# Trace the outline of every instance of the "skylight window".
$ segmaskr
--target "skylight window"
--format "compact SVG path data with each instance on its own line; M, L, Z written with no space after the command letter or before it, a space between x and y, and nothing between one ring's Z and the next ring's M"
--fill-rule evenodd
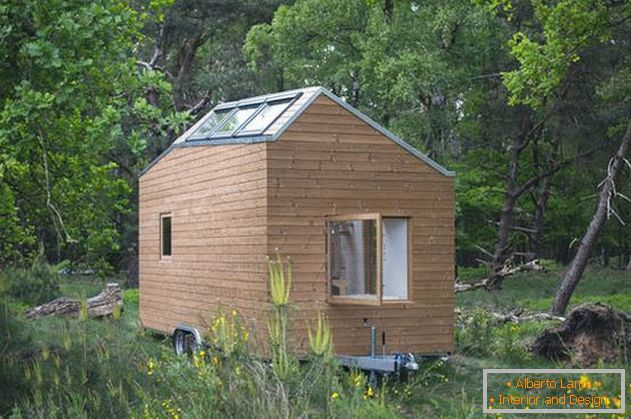
M209 138L210 135L232 110L233 109L221 109L223 110L213 111L207 119L188 139L202 139Z
M245 122L256 112L260 105L254 105L240 108L235 112L226 118L226 119L219 127L211 136L213 138L229 136L238 128Z
M260 134L282 114L287 108L291 102L291 99L281 101L266 103L262 109L236 134L239 135L245 135Z
M261 97L256 101L252 100L222 104L210 113L196 131L191 134L187 140L221 140L222 145L232 138L262 135L288 108L302 93L290 95L286 94L281 96L275 95L268 97Z

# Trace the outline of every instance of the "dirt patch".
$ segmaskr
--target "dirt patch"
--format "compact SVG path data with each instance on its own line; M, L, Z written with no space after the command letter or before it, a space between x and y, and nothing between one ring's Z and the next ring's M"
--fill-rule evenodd
M573 360L582 365L594 365L600 358L609 363L631 354L631 316L621 311L600 303L589 303L578 306L571 311L564 322L559 325L544 330L535 341L531 349L534 354L554 360Z

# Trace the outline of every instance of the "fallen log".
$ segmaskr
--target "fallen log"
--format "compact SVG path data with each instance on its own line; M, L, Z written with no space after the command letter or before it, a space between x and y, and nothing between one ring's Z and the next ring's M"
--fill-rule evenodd
M498 282L498 278L502 280L505 278L518 273L524 272L545 271L544 267L540 265L538 260L534 259L521 265L515 266L508 264L503 267L503 268L487 278L483 278L471 283L463 283L457 280L454 285L454 292L457 293L475 290L476 289L483 288L489 290L491 289L493 284Z
M103 291L99 294L93 297L89 298L86 302L88 316L92 318L110 315L113 313L115 306L119 306L122 310L123 302L122 291L117 283L108 283ZM25 318L29 320L47 316L55 316L59 315L78 316L81 310L81 303L79 300L66 297L61 297L54 300L36 307L25 310Z
M594 365L601 359L610 362L628 357L631 353L630 345L631 341L631 316L626 313L601 303L587 303L575 307L569 314L564 322L556 326L545 329L536 339L531 348L533 354L553 360L570 361L576 361L582 365Z
M526 314L514 314L513 311L505 314L497 313L491 313L491 315L501 323L516 323L516 324L534 321L564 321L565 317L555 316L545 312L540 313Z
M541 322L546 321L552 321L561 322L566 319L563 317L555 316L545 312L527 312L522 308L518 308L506 313L487 311L487 316L493 320L498 324L513 323L518 324L535 321ZM470 312L463 312L457 308L454 312L460 327L465 327L468 319L470 318Z

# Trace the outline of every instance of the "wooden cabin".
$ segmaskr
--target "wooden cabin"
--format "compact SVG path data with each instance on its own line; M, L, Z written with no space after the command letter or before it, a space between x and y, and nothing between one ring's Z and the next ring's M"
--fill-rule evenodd
M370 325L376 325L381 353L381 334L385 331L387 351L427 354L451 353L453 347L454 299L454 175L324 88L312 87L220 104L202 118L144 170L139 181L139 243L140 319L143 326L171 335L178 324L189 324L203 331L217 307L236 308L260 337L266 334L269 305L266 257L278 251L292 259L293 273L292 301L296 308L292 314L292 337L302 350L307 348L306 321L314 319L320 309L330 320L336 354L366 355L370 342Z

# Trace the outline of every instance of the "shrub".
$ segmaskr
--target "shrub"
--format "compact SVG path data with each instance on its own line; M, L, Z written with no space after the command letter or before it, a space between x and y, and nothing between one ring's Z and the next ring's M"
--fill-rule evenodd
M524 332L524 325L520 325L512 323L508 323L497 327L494 332L494 338L493 354L515 362L520 362L528 360L531 358L530 352L526 346L522 341L522 336ZM528 331L528 327L525 330Z
M125 289L123 292L123 296L124 306L130 306L128 305L138 306L139 302L139 290L138 288L134 288L132 289Z
M44 261L38 258L29 269L7 268L2 274L2 280L5 284L7 294L11 297L26 305L38 305L56 298L59 294L59 275Z
M484 308L477 308L470 312L464 312L460 314L459 325L456 329L455 334L455 341L457 350L461 353L469 355L485 356L491 354L493 339L493 330L495 323Z
M22 353L28 349L30 342L28 338L25 334L23 325L10 313L3 297L0 292L0 387L1 391L0 404L0 417L4 417L10 410L14 404L23 394L28 388L22 377L22 373L20 367Z
M457 266L457 273L458 279L464 282L474 281L475 280L486 277L488 274L488 269L485 265L481 265L476 267L471 267Z

